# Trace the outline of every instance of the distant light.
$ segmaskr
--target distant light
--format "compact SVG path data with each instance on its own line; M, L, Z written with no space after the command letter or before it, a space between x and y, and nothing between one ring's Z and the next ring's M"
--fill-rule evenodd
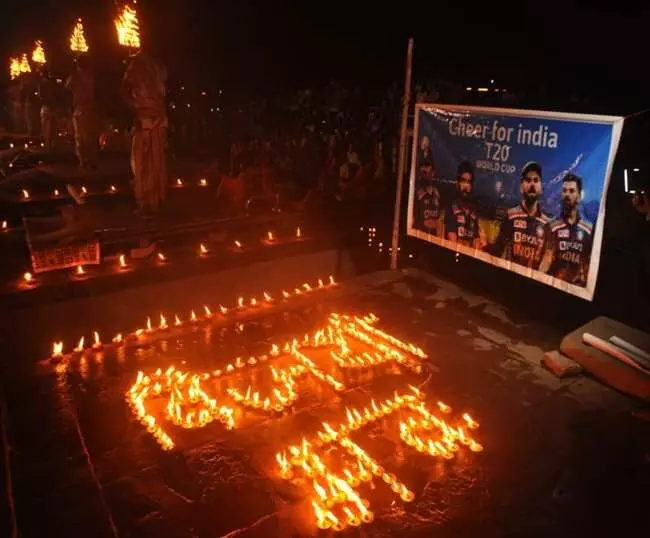
M473 88L471 87L466 87L466 91L472 91Z
M629 192L628 175L628 170L626 169L624 169L624 192L628 193Z
M186 106L188 107L186 108L191 108L191 104L189 103L188 102Z
M204 96L208 95L207 94L206 91L201 91L201 95Z
M489 90L489 89L484 87L480 87L476 89L480 92L488 92Z
M639 172L640 170L639 168L635 168L634 167L633 172Z
M494 84L494 79L490 79L490 83L493 84Z

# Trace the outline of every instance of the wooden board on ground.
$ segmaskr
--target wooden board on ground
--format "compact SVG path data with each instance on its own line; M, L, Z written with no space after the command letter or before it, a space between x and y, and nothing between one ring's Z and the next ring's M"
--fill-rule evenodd
M602 316L593 320L565 336L562 341L560 347L561 352L581 365L596 378L603 382L620 391L650 401L650 376L631 367L601 351L583 343L582 338L583 333L589 333L607 341L611 337L616 336L644 350L650 350L650 335L609 318Z

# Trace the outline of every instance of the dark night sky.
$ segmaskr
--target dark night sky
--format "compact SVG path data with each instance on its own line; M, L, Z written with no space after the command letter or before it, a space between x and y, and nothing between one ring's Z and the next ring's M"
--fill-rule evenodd
M565 87L583 94L603 94L620 101L621 112L637 104L649 77L645 64L647 23L650 7L628 8L618 1L614 7L587 7L589 2L523 0L513 5L499 6L497 2L388 2L384 3L359 1L293 2L286 0L139 0L144 41L159 58L169 65L172 75L200 86L224 86L234 92L257 93L336 78L369 83L401 78L407 37L412 36L416 39L415 77L428 73L453 75L459 82L475 83L493 77L510 87ZM4 62L10 53L30 49L34 38L43 38L54 70L68 70L67 39L75 17L81 15L86 21L88 38L98 67L117 72L121 68L111 20L115 12L115 0L3 0L0 6L0 54Z

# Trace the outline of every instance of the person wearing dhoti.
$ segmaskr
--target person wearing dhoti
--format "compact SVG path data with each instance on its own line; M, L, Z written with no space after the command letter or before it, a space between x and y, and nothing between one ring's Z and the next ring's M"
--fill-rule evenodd
M41 100L40 118L41 126L41 135L46 148L51 149L53 145L55 134L55 98L56 88L54 82L45 68L41 75L39 86L39 93Z
M158 210L165 199L167 179L166 174L166 159L165 154L166 134L168 123L165 102L167 72L165 68L140 51L131 58L126 69L123 82L123 90L127 100L134 110L134 122L131 153L131 165L134 178L134 193L139 212L145 216Z
M76 154L78 158L80 166L85 169L96 169L98 156L98 135L96 127L96 115L94 103L95 81L86 64L85 58L80 56L77 60L77 68L70 76L66 83L66 88L71 91L73 104L73 122Z

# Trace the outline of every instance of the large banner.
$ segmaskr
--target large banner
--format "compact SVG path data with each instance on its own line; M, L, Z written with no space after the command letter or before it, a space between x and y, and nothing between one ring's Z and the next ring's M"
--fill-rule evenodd
M588 300L592 300L598 273L608 183L623 124L623 118L617 117L447 105L417 104L409 195L408 234L521 274Z

